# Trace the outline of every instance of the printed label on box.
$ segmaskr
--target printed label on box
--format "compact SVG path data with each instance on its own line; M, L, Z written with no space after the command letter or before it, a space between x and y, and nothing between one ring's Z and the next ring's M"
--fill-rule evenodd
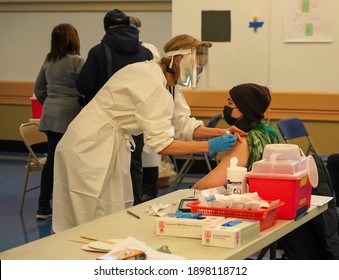
M217 223L206 227L203 230L202 245L231 248L235 248L245 243L258 237L260 233L260 222L253 220L248 220L232 218L229 218L221 223Z
M160 217L156 218L155 223L155 234L158 235L175 236L179 237L202 238L202 229L207 226L218 222L225 221L225 217L215 216L202 216L197 219L182 218L172 217L168 217Z

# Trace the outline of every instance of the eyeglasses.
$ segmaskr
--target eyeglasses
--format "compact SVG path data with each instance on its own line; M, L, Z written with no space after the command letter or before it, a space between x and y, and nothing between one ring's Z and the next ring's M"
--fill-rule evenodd
M227 102L227 106L234 108L237 108L236 105L231 98L228 98Z

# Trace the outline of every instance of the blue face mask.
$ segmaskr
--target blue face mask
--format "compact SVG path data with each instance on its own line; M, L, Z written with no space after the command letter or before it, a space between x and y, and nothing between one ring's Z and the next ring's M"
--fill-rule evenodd
M203 71L203 66L199 64L197 66L197 74L198 78Z

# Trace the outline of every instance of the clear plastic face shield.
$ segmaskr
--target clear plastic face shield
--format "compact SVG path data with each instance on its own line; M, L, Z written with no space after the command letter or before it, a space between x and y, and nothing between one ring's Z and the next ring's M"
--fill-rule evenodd
M167 57L171 57L171 62L168 67L173 70L173 62L174 56L178 55L182 55L182 59L180 61L180 76L177 82L177 84L182 86L187 87L195 88L205 86L208 80L208 71L206 71L208 63L208 46L199 46L193 49L180 50L169 52L164 55Z
M209 86L209 72L208 55L208 51L209 47L205 46L198 46L196 50L196 55L197 75L197 88L208 88Z

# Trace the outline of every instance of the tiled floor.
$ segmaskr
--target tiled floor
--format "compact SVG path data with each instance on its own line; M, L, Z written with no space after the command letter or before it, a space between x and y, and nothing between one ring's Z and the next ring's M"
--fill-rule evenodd
M2 154L1 152L0 157L0 229L0 252L4 251L53 234L51 228L51 219L40 221L36 220L35 216L37 208L37 204L39 193L39 189L34 190L27 193L24 206L23 213L19 213L19 209L24 180L24 170L26 154ZM35 186L40 184L40 172L32 172L29 181L30 186ZM159 196L167 193L167 187L159 188ZM184 183L179 186L185 188L192 184L192 180L187 183ZM199 175L193 176L191 177L200 177Z

